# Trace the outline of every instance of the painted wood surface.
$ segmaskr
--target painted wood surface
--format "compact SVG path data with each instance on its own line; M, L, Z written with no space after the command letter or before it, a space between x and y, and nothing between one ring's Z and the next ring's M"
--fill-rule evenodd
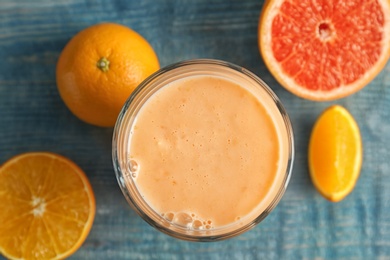
M21 1L0 0L0 163L19 153L36 150L57 152L70 158L83 168L90 180L96 194L97 214L91 233L82 247L70 258L80 259L390 259L390 63L366 88L354 95L335 102L316 103L298 98L284 90L268 72L259 54L257 44L257 26L259 14L263 3L259 0L248 1L202 0L195 1L175 0L111 1L75 0L53 1L49 0ZM213 58L225 60L245 67L264 79L281 99L290 115L295 132L296 156L292 179L285 195L279 205L259 226L239 237L226 241L214 243L195 243L179 241L158 232L148 225L130 209L121 193L114 175L111 159L111 145L112 129L94 127L80 121L70 113L61 100L56 89L55 74L56 63L61 51L70 38L85 27L104 21L111 21L129 26L144 36L155 49L163 66L179 61L194 58ZM340 203L334 204L323 199L312 186L307 169L307 148L309 135L315 119L323 109L335 103L345 106L355 117L361 129L364 148L364 160L361 176L353 193Z

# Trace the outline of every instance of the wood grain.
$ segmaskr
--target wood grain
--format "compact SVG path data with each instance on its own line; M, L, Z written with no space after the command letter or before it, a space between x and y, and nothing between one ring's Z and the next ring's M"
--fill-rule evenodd
M263 1L183 0L105 1L74 0L60 1L16 1L0 0L0 164L14 155L22 152L40 150L57 152L70 158L83 168L90 179L96 194L97 212L93 228L83 247L73 255L73 259L309 259L390 259L390 64L366 88L354 95L336 102L317 103L300 99L285 91L270 74L262 61L257 48L257 23ZM282 100L291 118L295 132L296 156L293 174L289 187L280 204L260 225L243 235L230 240L216 243L193 243L175 240L154 230L132 211L127 204L118 187L111 162L111 147L112 129L98 128L82 123L70 113L61 100L56 89L55 70L57 59L68 40L77 32L90 25L104 21L111 21L125 24L142 34L154 47L163 66L178 61L193 58L214 58L229 61L247 68L264 79ZM310 131L315 119L324 108L335 103L343 105L354 115L361 129L364 148L364 160L361 176L353 193L340 203L333 204L324 200L313 188L307 170L307 147Z

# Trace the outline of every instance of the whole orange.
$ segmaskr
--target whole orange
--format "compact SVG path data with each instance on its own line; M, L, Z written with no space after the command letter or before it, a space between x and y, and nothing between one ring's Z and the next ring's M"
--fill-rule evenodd
M85 122L98 126L109 127L113 126L123 105L134 89L148 76L160 68L158 59L151 45L140 35L128 27L113 23L101 23L87 28L75 35L67 44L61 54L57 63L56 74L57 86L61 97L72 113Z

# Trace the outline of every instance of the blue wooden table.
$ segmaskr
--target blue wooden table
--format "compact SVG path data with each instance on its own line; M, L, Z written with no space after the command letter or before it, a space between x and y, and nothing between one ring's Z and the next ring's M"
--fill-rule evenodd
M197 1L173 0L122 0L108 1L78 0L56 1L47 0L23 1L0 0L0 164L14 155L28 151L52 151L70 158L83 168L90 180L96 195L97 209L94 225L86 242L71 258L76 259L376 259L390 259L390 64L363 90L347 98L334 102L317 103L301 99L284 90L269 73L260 57L257 45L257 23L263 0L248 1L202 0ZM72 36L88 26L103 21L110 21L127 25L142 34L153 46L163 66L179 61L194 58L213 58L225 60L245 67L264 79L282 100L291 118L295 132L296 156L292 179L285 195L278 206L259 226L239 237L225 241L213 243L193 243L176 240L158 232L144 222L127 204L117 184L111 161L111 147L112 129L95 127L82 122L70 113L60 98L56 88L55 75L56 62L62 49ZM324 108L336 103L345 106L354 116L360 126L364 148L364 160L360 178L352 194L340 203L334 204L323 199L313 187L307 170L307 149L310 132L316 118Z

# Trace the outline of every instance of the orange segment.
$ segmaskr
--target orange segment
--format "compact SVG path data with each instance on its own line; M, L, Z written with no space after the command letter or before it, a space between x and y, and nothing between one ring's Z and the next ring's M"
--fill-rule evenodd
M332 100L347 96L359 90L368 84L385 66L390 54L390 0L352 0L348 1L330 0L269 0L264 5L259 23L259 47L266 65L282 86L298 96L316 101Z
M359 176L362 162L362 143L359 128L351 114L343 107L336 105L325 110L318 119L314 126L310 139L309 148L309 168L312 181L319 192L327 199L334 202L340 201L352 191Z
M86 238L92 226L95 214L95 200L92 188L85 174L78 166L68 159L57 154L42 152L34 152L19 155L10 159L0 169L0 207L2 211L0 215L0 252L10 259L61 259L69 256L79 248Z

